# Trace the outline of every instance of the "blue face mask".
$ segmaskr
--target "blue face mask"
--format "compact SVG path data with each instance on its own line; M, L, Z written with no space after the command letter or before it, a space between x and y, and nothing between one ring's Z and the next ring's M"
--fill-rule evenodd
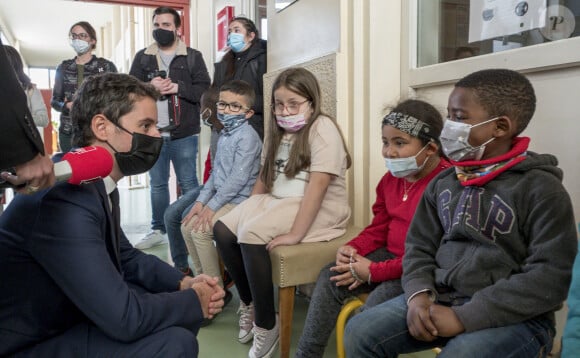
M235 53L242 51L245 46L246 46L246 42L244 40L244 35L240 33L230 33L227 40L227 44Z
M229 114L221 113L218 112L217 115L218 119L222 124L227 132L231 131L236 128L240 126L246 119L246 113L233 114Z
M420 172L424 167L430 157L427 157L424 161L422 165L418 166L416 159L419 154L426 148L428 144L427 144L415 155L410 157L402 158L385 158L385 162L387 167L389 171L394 177L401 178L412 176Z

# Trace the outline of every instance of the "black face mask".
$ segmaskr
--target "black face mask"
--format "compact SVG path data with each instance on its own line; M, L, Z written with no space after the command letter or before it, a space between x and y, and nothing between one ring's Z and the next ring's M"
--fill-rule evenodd
M154 39L159 45L163 47L171 45L175 40L175 33L172 31L167 30L159 28L153 31L152 35Z
M128 176L146 172L153 167L159 157L163 143L163 139L159 137L154 137L139 133L132 133L123 128L119 124L114 124L124 131L132 135L132 142L131 149L127 152L119 152L107 142L107 143L115 152L115 159L123 175Z

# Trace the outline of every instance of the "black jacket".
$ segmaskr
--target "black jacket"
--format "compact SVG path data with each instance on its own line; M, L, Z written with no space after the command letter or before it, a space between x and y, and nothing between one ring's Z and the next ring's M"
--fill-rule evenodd
M8 60L7 56L0 40L0 137L0 170L7 169L16 165L23 164L33 159L39 153L44 154L44 147L41 139L28 108L26 96Z
M252 126L258 133L262 139L264 130L263 117L264 117L263 110L264 106L263 97L263 76L267 70L266 43L265 39L258 42L245 51L238 53L233 53L234 57L235 72L233 77L226 78L226 74L228 65L224 59L214 65L214 76L213 85L219 89L222 85L230 80L242 80L250 84L254 89L256 96L254 107L253 105L254 115L249 121Z
M59 132L69 134L73 133L73 127L68 108L65 106L66 102L71 102L78 88L78 70L75 58L63 61L56 69L55 80L51 102L51 107L60 112L60 121ZM108 72L117 72L116 66L110 61L93 55L90 61L83 65L83 79L96 74Z
M184 328L196 333L203 319L203 313L197 296L193 290L177 291L183 274L152 255L145 254L131 245L122 230L117 230L103 180L80 186L62 183L34 195L18 195L0 218L0 356L9 355L64 334L70 336L71 328L81 325L94 326L83 335L71 338L80 356L91 356L90 343L93 335L105 335L123 342L131 342L148 336L172 326ZM70 356L59 351L46 355L55 357ZM136 285L149 293L134 289Z
M176 126L170 131L172 140L200 133L200 98L202 94L209 86L211 82L202 54L198 51L187 47L180 39L176 50L176 54L169 66L169 76L174 83L178 83L178 93L170 96L167 102L169 108L170 124ZM150 82L152 74L159 70L157 55L159 51L159 46L155 43L140 51L136 54L129 73L144 82ZM187 56L191 57L189 61Z

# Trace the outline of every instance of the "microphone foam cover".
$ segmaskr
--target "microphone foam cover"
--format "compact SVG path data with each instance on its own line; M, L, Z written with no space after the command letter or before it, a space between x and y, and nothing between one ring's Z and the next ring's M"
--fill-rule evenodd
M109 175L113 167L113 158L109 152L106 149L99 146L88 146L66 153L61 160L67 161L72 169L72 173L68 183L77 185L99 179L104 178Z

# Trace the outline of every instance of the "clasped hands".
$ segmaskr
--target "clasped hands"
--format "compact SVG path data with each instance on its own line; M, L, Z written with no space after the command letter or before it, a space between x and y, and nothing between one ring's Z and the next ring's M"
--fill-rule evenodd
M177 83L173 83L170 78L155 77L151 80L151 84L163 95L172 94L174 94L178 92L178 85Z
M449 307L432 302L427 291L419 294L412 298L408 305L407 318L407 323L409 332L415 339L429 342L441 337L453 337L465 331L465 328L453 310Z
M193 289L197 295L203 312L204 318L212 319L217 314L223 310L225 291L218 283L219 282L217 277L213 278L205 274L201 274L194 277L190 277L188 276L184 277L180 283L180 290Z
M329 279L335 282L337 286L348 286L349 291L358 287L365 282L367 282L370 274L370 267L371 261L365 257L357 253L356 249L346 244L337 250L336 261L336 265L330 268L330 270L337 273ZM355 271L356 277L352 273L351 269ZM358 277L364 281L357 280L357 277Z

